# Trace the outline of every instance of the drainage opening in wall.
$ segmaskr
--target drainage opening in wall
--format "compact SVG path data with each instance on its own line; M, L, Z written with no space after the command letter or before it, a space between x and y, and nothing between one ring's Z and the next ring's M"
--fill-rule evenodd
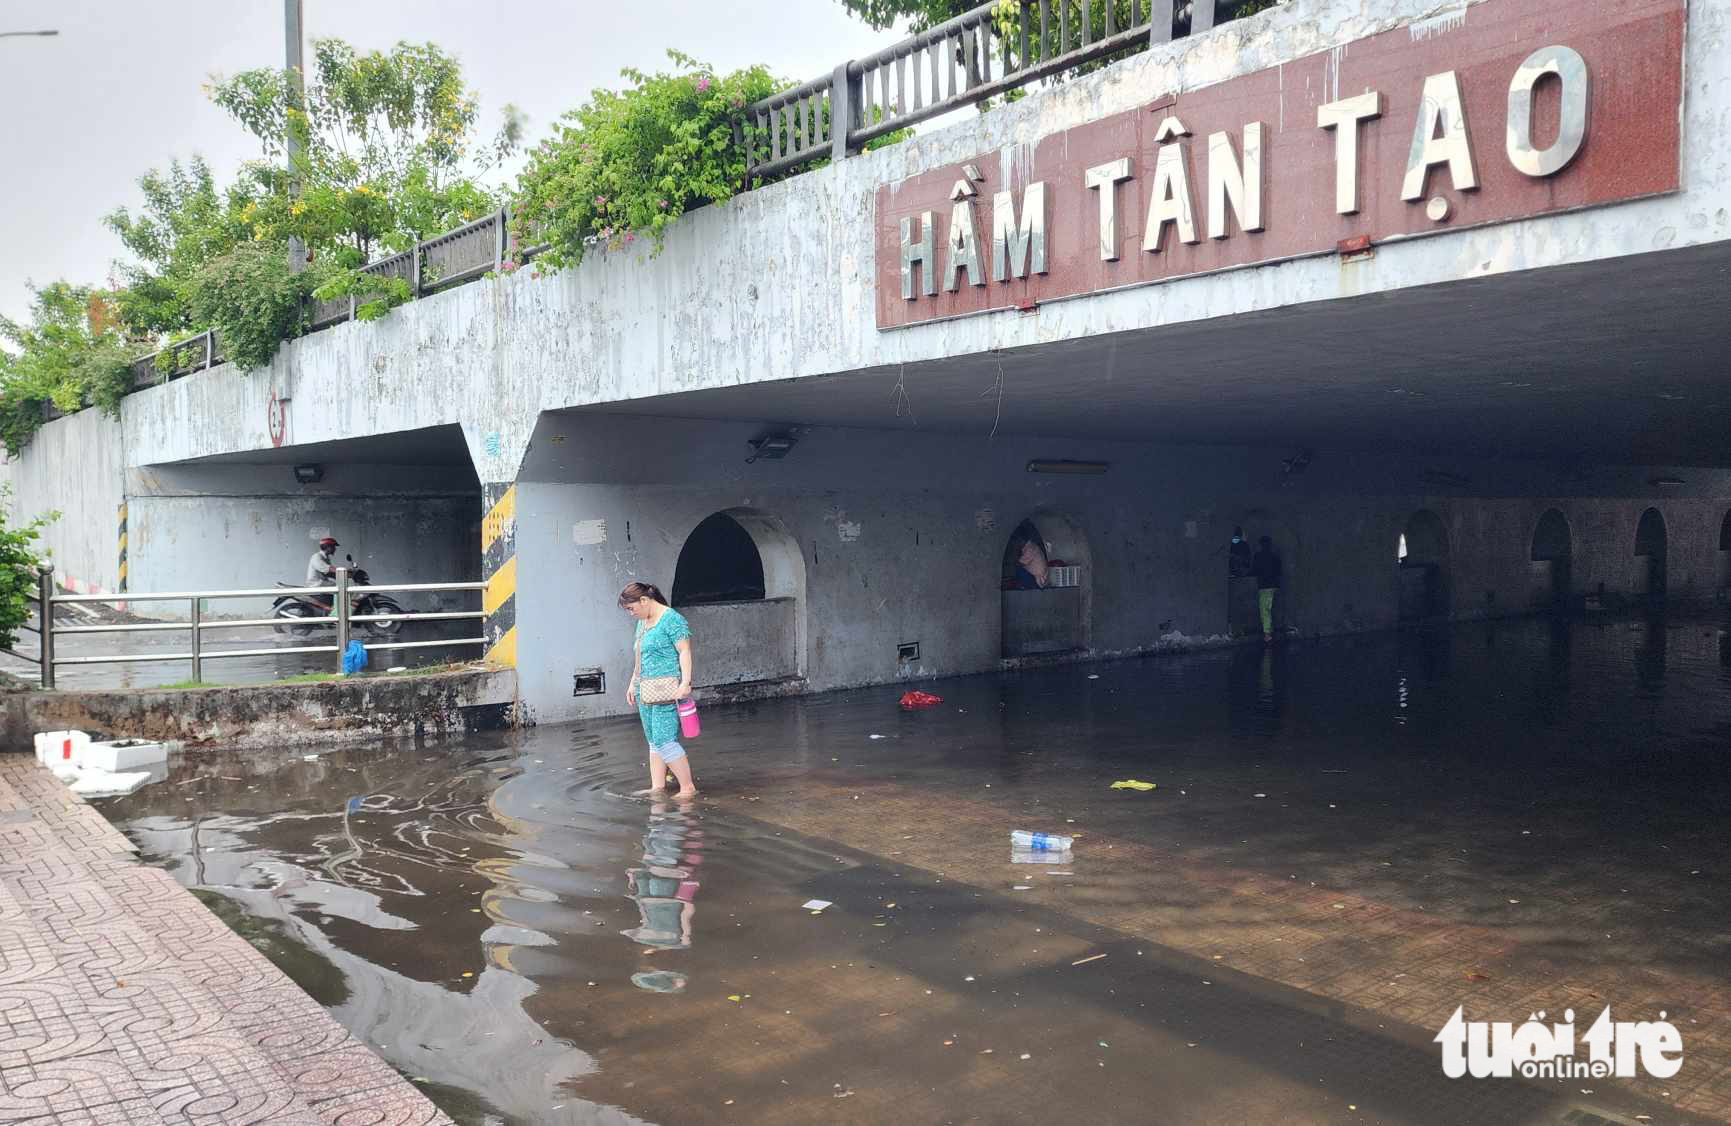
M578 669L574 674L573 696L594 695L605 694L605 672L598 668Z
M898 662L911 662L920 660L920 645L918 641L899 644L897 648L898 656Z

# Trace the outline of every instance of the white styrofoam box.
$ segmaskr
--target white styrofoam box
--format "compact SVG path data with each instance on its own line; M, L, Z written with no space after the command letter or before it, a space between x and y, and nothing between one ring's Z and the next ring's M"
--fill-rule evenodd
M113 773L133 770L166 761L168 749L164 743L135 739L101 742L90 742L79 760L80 767Z
M64 764L77 765L82 759L83 750L91 743L90 736L85 732L74 730L35 733L34 744L37 761L45 765Z
M1080 586L1080 565L1068 565L1048 568L1048 585L1052 587L1065 588Z
M152 775L147 771L118 773L95 769L85 769L68 785L71 791L85 797L114 796L129 794L149 781Z

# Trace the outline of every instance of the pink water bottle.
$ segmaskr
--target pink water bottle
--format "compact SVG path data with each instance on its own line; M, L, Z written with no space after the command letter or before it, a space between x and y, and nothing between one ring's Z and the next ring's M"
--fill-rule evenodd
M685 739L697 738L701 732L701 726L696 705L692 697L685 697L677 702L677 712L679 719L681 734Z

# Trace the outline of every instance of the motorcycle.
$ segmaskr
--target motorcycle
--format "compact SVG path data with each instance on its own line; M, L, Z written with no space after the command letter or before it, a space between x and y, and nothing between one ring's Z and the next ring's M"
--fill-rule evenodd
M317 629L335 627L333 600L321 601L316 595L282 595L273 602L270 616L281 622L273 627L277 633L304 637ZM404 614L402 606L387 594L355 592L353 588L370 586L370 577L365 569L351 567L349 574L351 593L351 615ZM387 638L396 634L402 625L400 620L358 622L370 637ZM292 587L296 584L277 582L278 587ZM346 556L347 561L353 565L353 556Z

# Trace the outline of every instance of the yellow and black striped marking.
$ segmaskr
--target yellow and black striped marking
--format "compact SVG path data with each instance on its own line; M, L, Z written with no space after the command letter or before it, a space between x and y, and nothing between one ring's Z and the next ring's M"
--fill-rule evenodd
M125 593L128 589L128 504L123 501L118 507L118 576L116 589L118 593Z
M488 663L515 668L517 634L515 616L515 596L517 573L515 539L516 523L514 482L483 484L483 496L486 512L481 529L484 589L482 598Z

